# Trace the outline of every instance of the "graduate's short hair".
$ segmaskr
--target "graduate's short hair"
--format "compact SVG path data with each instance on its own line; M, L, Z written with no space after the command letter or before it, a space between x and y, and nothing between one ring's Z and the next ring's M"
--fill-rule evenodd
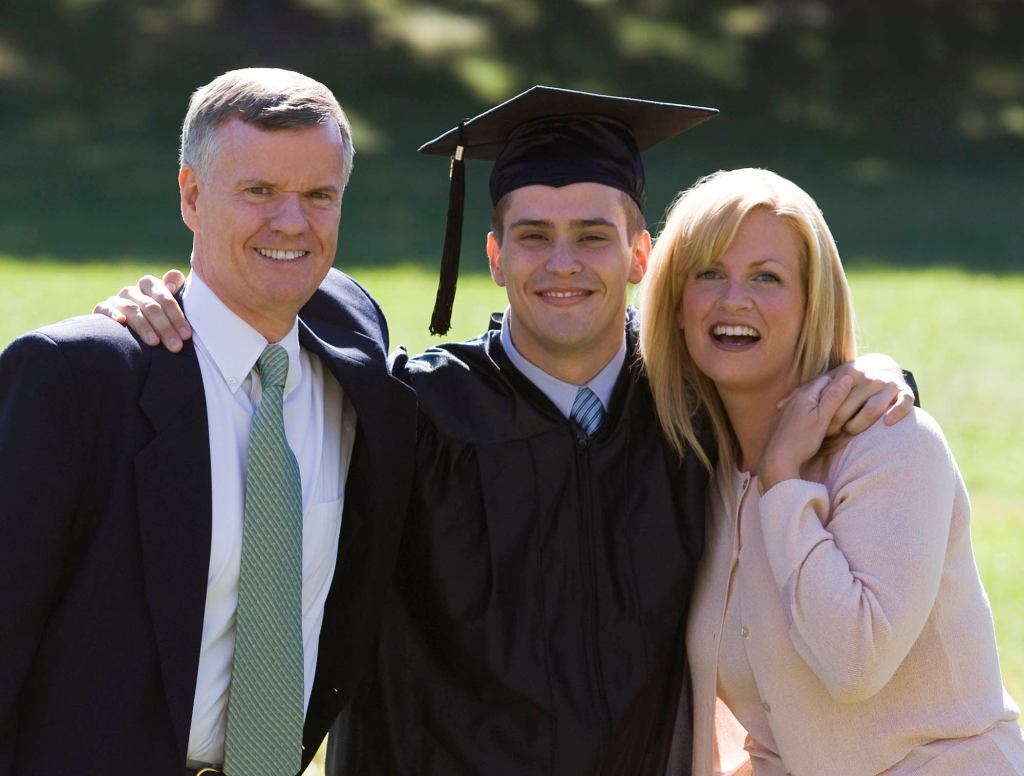
M628 193L619 191L620 198L626 217L627 238L631 243L647 226L646 220L639 206ZM496 204L492 212L491 223L491 229L500 247L504 236L504 220L508 209L509 195L514 192L510 192L501 197Z
M264 130L282 130L315 126L332 121L339 127L343 153L343 183L347 183L352 168L354 155L350 125L346 115L331 91L323 84L298 72L274 68L245 68L224 73L192 94L182 127L179 163L201 173L206 170L216 149L216 130L230 120L237 119Z
M667 213L665 227L656 240L640 290L640 346L663 431L679 455L689 446L710 469L709 456L699 443L693 425L696 414L706 411L715 435L719 453L725 463L735 463L736 442L715 385L694 365L678 323L686 278L718 261L731 245L744 218L754 209L765 209L791 225L801 244L800 265L806 300L803 324L796 347L799 379L804 382L856 356L855 327L852 300L835 241L818 206L804 190L792 182L768 170L748 168L714 173L701 179L677 197Z

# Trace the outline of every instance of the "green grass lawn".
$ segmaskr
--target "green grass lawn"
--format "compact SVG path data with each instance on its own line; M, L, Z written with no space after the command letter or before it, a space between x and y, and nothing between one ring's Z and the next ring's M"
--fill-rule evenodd
M942 424L970 489L974 511L973 532L979 566L993 606L1005 682L1016 699L1024 702L1024 572L1020 571L1024 547L1024 404L1018 400L1024 379L1024 353L1019 332L1024 329L1024 277L1013 275L987 276L940 270L891 271L857 270L851 273L859 320L861 349L887 352L916 374L925 406ZM163 267L139 264L24 262L0 257L0 345L33 326L90 310L93 304L146 271L159 272ZM417 267L352 271L381 302L390 322L392 343L418 352L436 340L425 332L436 284L432 271ZM466 274L460 281L452 338L470 337L485 327L488 313L503 306L503 294L485 275Z

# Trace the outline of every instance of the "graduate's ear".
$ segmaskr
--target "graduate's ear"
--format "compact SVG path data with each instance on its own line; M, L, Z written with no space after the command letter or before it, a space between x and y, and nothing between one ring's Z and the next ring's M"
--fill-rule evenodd
M486 244L486 251L489 261L490 273L494 281L498 286L503 287L506 285L505 279L501 267L501 249L497 238L493 231L488 233Z
M632 251L630 271L628 278L629 282L635 284L639 283L643 278L646 273L649 255L652 247L652 242L650 233L646 230L642 230L635 240L633 246Z

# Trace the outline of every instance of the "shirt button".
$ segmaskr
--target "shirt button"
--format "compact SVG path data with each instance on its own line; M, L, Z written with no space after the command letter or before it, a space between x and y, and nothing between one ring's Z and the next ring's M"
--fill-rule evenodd
M749 637L749 628L745 625L741 627L740 632L741 637L745 639Z
M762 700L761 705L763 709L766 713L770 712L771 710L770 704L766 701Z

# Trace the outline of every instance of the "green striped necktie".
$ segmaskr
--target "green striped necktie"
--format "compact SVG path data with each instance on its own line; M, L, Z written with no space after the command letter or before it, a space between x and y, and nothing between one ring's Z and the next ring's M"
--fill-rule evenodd
M260 377L262 396L252 419L249 441L235 647L228 702L224 769L227 776L289 776L300 771L304 708L304 669L301 614L302 570L302 494L299 467L286 439L283 416L283 396L288 367L288 354L280 345L269 345L258 359L254 370Z

